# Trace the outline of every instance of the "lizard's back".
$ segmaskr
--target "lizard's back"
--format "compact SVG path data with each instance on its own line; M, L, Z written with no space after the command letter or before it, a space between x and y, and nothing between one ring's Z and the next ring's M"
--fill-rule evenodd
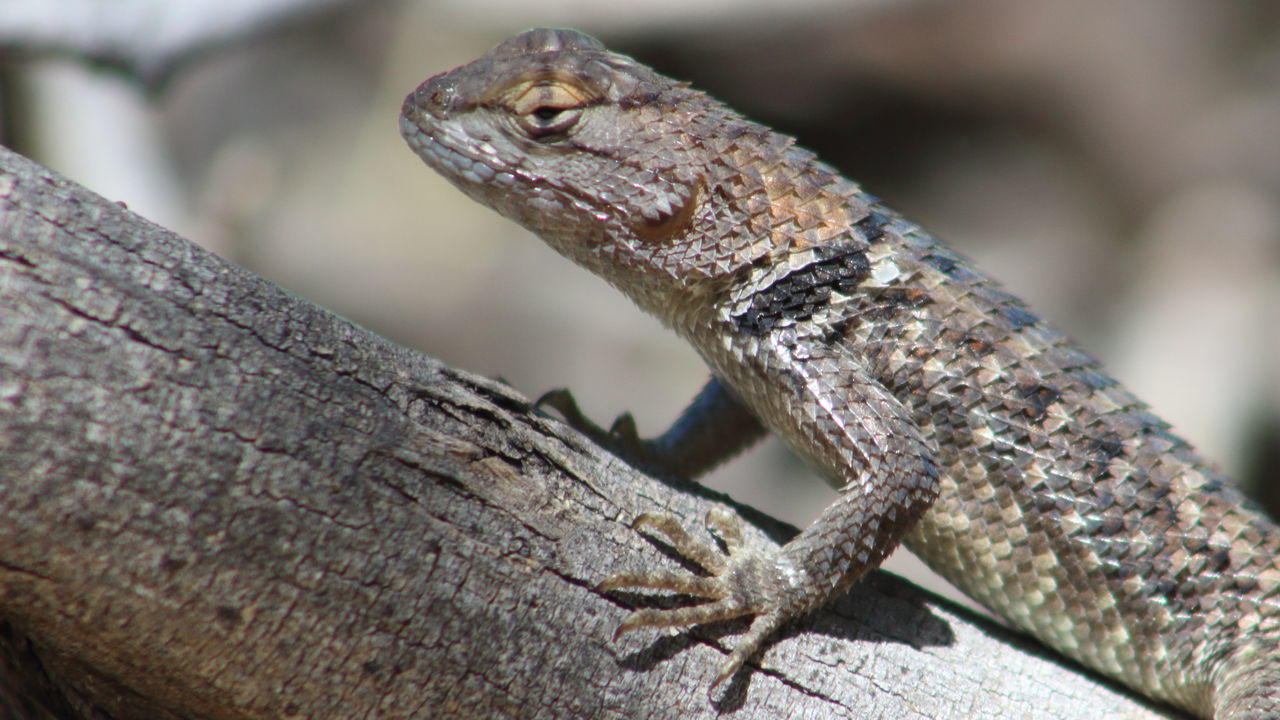
M1216 660L1249 642L1274 658L1280 627L1280 530L1239 493L1236 487L1094 361L1030 313L1022 303L917 227L894 219L868 251L899 272L881 288L851 297L841 351L855 356L908 407L936 445L936 458L945 469L938 501L906 538L908 547L967 594L1071 657L1181 706L1208 708ZM919 289L918 296L894 288Z
M926 563L976 600L1071 657L1177 705L1210 713L1214 672L1234 665L1244 677L1280 656L1280 530L1225 477L1092 359L960 255L777 135L733 156L711 175L740 195L769 196L770 208L750 216L819 214L824 220L804 228L766 224L773 245L797 260L775 261L766 273L749 266L720 313L720 327L696 325L685 330L715 370L748 395L748 404L822 469L848 463L828 446L814 446L811 428L797 428L792 418L809 414L792 388L759 380L761 363L794 372L796 367L862 368L910 411L941 470L939 498L903 540ZM841 396L839 382L832 380L813 395ZM830 262L851 253L863 253L860 264ZM789 330L783 342L762 342L781 328ZM857 288L841 293L841 281ZM837 485L847 479L828 472Z

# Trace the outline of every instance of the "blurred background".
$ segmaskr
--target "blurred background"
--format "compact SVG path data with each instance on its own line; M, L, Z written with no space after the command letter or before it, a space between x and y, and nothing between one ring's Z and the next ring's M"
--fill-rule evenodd
M528 396L570 385L588 414L604 424L628 408L650 435L663 429L706 379L698 357L606 285L563 260L527 233L461 195L422 164L399 138L396 121L403 96L429 76L469 61L514 32L536 24L578 27L672 76L691 81L757 120L793 135L877 195L971 257L1106 364L1180 431L1276 509L1280 501L1280 5L1270 0L887 0L688 1L500 0L0 0L0 142L322 306L450 364L506 380ZM717 472L708 483L803 527L834 494L773 441ZM893 568L919 580L919 570L899 552Z

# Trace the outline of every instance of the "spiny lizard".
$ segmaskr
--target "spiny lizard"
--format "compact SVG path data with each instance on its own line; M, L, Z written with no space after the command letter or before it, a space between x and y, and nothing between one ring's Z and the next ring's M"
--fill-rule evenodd
M654 587L707 598L703 605L634 611L619 628L685 626L751 614L753 622L720 671L717 683L737 671L782 623L833 598L878 564L901 541L964 592L1060 652L1154 697L1208 718L1280 718L1280 531L1223 476L1086 355L959 255L780 134L747 120L713 99L571 30L535 29L516 35L468 65L429 79L405 99L401 132L421 158L469 195L534 231L558 251L610 282L690 342L712 370L712 380L671 432L639 447L649 460L695 475L772 430L842 492L817 520L772 556L742 550L735 517L718 514L707 518L729 550L690 537L670 515L648 514L638 518L708 573L632 572L604 579L602 588Z

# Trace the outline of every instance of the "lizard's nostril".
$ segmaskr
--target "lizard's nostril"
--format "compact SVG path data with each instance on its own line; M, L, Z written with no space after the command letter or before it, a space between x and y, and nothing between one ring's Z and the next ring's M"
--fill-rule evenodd
M412 96L414 105L418 108L437 116L447 113L450 109L457 96L455 86L444 76L437 76L420 85Z

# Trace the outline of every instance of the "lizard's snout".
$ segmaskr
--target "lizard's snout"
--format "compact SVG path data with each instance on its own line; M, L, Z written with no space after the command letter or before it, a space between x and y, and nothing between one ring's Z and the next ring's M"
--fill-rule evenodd
M405 116L424 114L434 119L443 120L447 118L455 103L457 96L456 88L447 73L430 78L419 86L406 97L402 110Z

